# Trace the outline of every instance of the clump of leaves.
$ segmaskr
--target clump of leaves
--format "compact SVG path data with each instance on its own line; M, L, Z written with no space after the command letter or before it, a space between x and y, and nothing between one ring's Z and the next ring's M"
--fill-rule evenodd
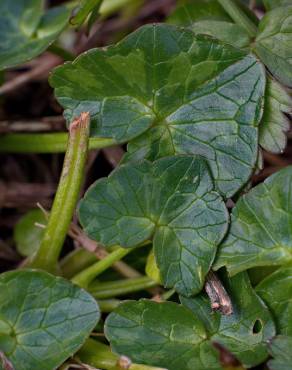
M292 167L284 168L253 188L251 178L261 165L261 149L276 153L284 151L289 123L287 115L291 109L291 98L286 86L291 87L291 7L287 1L265 0L266 13L261 21L243 5L231 0L198 0L177 8L165 24L144 25L114 45L85 52L72 62L63 64L53 71L50 81L69 125L69 138L62 174L52 209L46 218L41 210L30 212L16 226L14 236L19 253L27 258L23 265L36 269L21 269L0 275L0 352L4 368L54 370L72 355L74 366L90 366L107 370L129 369L136 370L190 370L229 369L231 365L240 370L266 364L272 370L291 369L292 311L291 224ZM32 1L26 6L19 0L12 4L4 0L0 5L8 15L2 49L0 41L0 66L9 67L23 62L42 52L69 22L68 8L57 8L63 17L55 19L44 39L42 31L53 9L44 14L42 1ZM82 230L70 223L77 204L89 149L127 143L127 150L120 165L106 178L99 179L90 186L79 203L77 213ZM95 0L81 3L69 21L80 28L86 21L89 29L103 3ZM67 231L83 245L89 245L96 255L82 249L74 251L59 261ZM88 339L93 330L97 337L103 332L112 349L98 339ZM133 260L141 257L143 269L136 271ZM128 278L117 281L111 267ZM226 204L231 197L236 204L230 214ZM139 290L155 293L154 300L148 299ZM42 270L71 277L71 281L47 273ZM261 277L253 287L250 278L253 274ZM104 322L99 322L101 312L109 313ZM161 290L158 295L152 289L158 285ZM132 298L125 302L116 297Z

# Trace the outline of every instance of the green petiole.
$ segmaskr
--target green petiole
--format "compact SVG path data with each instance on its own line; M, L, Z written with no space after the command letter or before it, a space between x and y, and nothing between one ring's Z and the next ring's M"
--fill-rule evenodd
M82 113L80 117L73 122L70 127L69 139L61 176L58 187L43 238L41 242L40 246L31 263L31 267L43 269L52 272L56 272L58 259L78 200L81 185L83 180L84 170L88 152L90 117L88 113Z
M65 152L67 147L68 141L68 133L60 133L13 133L9 134L1 135L0 140L0 152L11 153L60 153ZM89 143L89 149L98 149L114 145L115 143L113 139L107 138L90 138Z

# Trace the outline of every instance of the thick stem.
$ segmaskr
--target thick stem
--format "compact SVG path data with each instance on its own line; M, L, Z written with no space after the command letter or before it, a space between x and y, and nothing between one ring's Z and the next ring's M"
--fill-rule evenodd
M103 299L110 298L127 294L139 291L148 289L148 288L156 286L158 284L153 280L146 276L136 278L119 280L117 281L103 282L93 283L89 288L90 293L97 299Z
M133 364L130 359L126 358L124 356L120 357L112 352L111 353L110 347L104 344L99 342L92 339L88 339L85 343L81 349L77 354L77 357L80 361L96 368L101 368L107 370L121 370L125 369L132 370L167 370L159 368L145 365Z
M0 140L0 152L11 153L61 153L66 151L68 141L68 137L67 133L60 133L14 133L1 135ZM107 147L111 146L115 144L114 140L107 138L90 138L89 143L89 149L98 149Z
M213 271L210 271L207 276L206 282L205 285L205 290L210 299L211 303L211 308L215 311L219 311L224 315L229 315L233 313L232 302L225 289L218 277L217 277Z
M103 300L98 300L98 304L101 311L101 312L108 313L112 312L115 309L124 301L117 299L101 299Z
M233 20L236 23L245 29L245 30L251 38L255 37L257 33L257 28L255 24L253 22L236 3L234 0L217 0L220 4Z
M83 179L85 164L88 152L90 117L88 113L82 113L80 117L71 124L70 129L68 146L65 157L61 176L44 236L37 252L32 261L32 267L39 268L53 272L57 270L57 264L60 253L71 222L78 198Z
M92 281L99 275L107 269L113 265L113 264L121 259L133 250L132 248L118 248L118 249L109 254L103 259L95 263L89 267L73 277L72 282L86 289Z

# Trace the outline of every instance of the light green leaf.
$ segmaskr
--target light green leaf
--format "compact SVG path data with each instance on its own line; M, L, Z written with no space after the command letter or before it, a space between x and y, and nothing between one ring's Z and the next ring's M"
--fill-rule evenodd
M52 8L45 12L43 0L29 0L25 1L21 0L0 0L0 32L1 36L0 43L0 70L12 67L25 62L37 56L47 49L50 44L57 38L68 22L70 13L68 9L64 6Z
M270 351L269 351L273 358L273 359L268 362L268 366L270 370L291 370L292 356L291 347L292 349L292 337L285 336L279 335L274 338L270 346Z
M231 21L231 19L225 11L218 2L217 0L196 0L196 3L191 2L184 5L179 5L170 15L167 20L169 23L184 26L188 26L197 21L206 20L214 20Z
M223 237L226 231L228 223L228 214L222 198L214 189L213 182L207 165L201 157L185 156L176 156L161 159L152 163L145 160L141 162L121 166L106 179L98 180L87 192L80 205L79 212L79 218L85 232L93 239L101 242L108 246L118 244L124 247L133 247L149 239L153 239L154 252L164 285L168 287L173 287L182 294L190 295L200 291L215 256L216 247Z
M259 23L259 30L256 39L254 49L256 53L276 78L283 84L292 87L292 6L284 6L282 7L276 8L266 13Z
M161 284L161 278L159 269L156 262L154 252L152 248L147 258L146 266L145 267L145 271L146 275L159 284Z
M11 362L17 370L39 369L46 370L54 370L79 349L95 326L100 316L98 307L95 301L88 293L64 279L53 276L45 272L33 270L20 270L0 274L0 349Z
M169 370L221 370L222 368L219 361L217 352L213 347L207 337L207 333L201 321L187 309L173 302L158 303L148 300L142 300L138 302L130 301L122 304L112 313L108 317L105 323L105 333L107 338L110 342L114 352L129 356L132 360L136 362L154 366L166 367Z
M287 141L286 132L290 129L290 124L289 120L284 113L291 113L292 109L292 99L282 86L274 80L268 77L266 88L265 101L263 117L259 127L259 143L264 149L273 153L282 153L286 146Z
M181 297L182 304L190 309L204 324L211 341L216 342L220 344L234 355L244 366L249 367L262 363L268 357L266 342L275 335L275 327L269 310L257 295L252 288L247 273L242 273L230 279L225 276L222 280L227 290L232 302L233 308L233 314L227 316L222 315L218 312L212 312L208 298L203 294L190 298Z
M248 180L254 168L257 156L258 126L261 117L265 80L265 74L262 66L253 56L204 35L195 36L192 31L161 24L143 26L116 45L105 49L96 49L83 54L72 63L68 63L56 69L51 78L51 83L55 90L56 96L65 109L65 115L69 121L83 111L90 111L92 120L92 136L113 137L117 142L125 142L138 137L129 144L127 160L135 160L145 157L151 160L164 156L178 154L199 154L208 159L219 189L225 196L231 196Z
M261 296L270 309L276 321L277 329L277 333L292 336L292 267L282 267L264 279L256 288L257 293Z
M38 209L34 209L25 214L17 223L14 228L14 240L16 244L17 251L23 256L32 256L37 250L39 246L44 233L44 229L36 225L36 223L43 225L47 225L47 220L42 210Z
M96 13L99 9L103 0L80 0L80 4L78 10L75 15L75 16L71 18L70 23L74 25L81 26L92 13Z
M291 197L292 191L292 167L290 166L281 170L267 179L262 183L253 188L250 192L242 196L232 211L231 220L231 226L227 237L220 246L218 256L214 268L225 266L232 275L250 268L259 266L280 265L288 263L292 260L292 201Z
M264 4L266 9L269 10L279 7L287 6L291 5L291 0L263 0Z

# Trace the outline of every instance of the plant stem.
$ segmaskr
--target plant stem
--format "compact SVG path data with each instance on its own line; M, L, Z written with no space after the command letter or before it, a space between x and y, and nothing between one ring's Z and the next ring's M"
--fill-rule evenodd
M14 133L2 135L0 138L0 152L13 153L61 153L66 151L68 139L68 133L32 133L31 134L25 133ZM114 140L109 138L90 138L89 143L89 149L98 149L107 147L111 146L115 144Z
M111 353L110 347L102 343L92 339L88 339L85 343L81 349L77 354L78 359L82 362L94 367L95 368L101 368L107 370L120 370L124 369L133 370L167 370L163 369L146 365L132 364L128 358L128 366L122 366L120 357L112 352Z
M218 0L219 3L234 21L236 23L246 30L246 31L250 37L254 38L256 36L257 32L257 28L255 24L253 22L245 13L236 3L234 0Z
M120 305L123 301L122 301L118 299L106 299L102 300L98 300L98 304L100 308L101 312L108 313L112 312L112 311Z
M88 267L97 261L97 258L94 253L91 253L84 249L76 249L65 256L60 262L60 267L62 272L62 276L63 276L68 279L72 278L75 275L84 269Z
M89 286L89 290L92 295L97 299L101 299L110 298L126 294L148 289L148 288L156 286L158 284L153 280L146 276L136 278L119 280L117 281L104 282L100 282L94 283Z
M107 269L113 265L113 264L121 259L133 250L133 248L118 248L118 249L109 254L103 259L95 263L91 266L87 268L73 277L72 282L86 289L92 281L99 275Z
M70 128L68 145L65 157L61 176L45 232L39 248L31 264L32 267L39 268L53 272L56 271L58 259L75 209L83 179L85 164L87 157L88 149L90 118L89 113L82 113L79 118L72 122Z

